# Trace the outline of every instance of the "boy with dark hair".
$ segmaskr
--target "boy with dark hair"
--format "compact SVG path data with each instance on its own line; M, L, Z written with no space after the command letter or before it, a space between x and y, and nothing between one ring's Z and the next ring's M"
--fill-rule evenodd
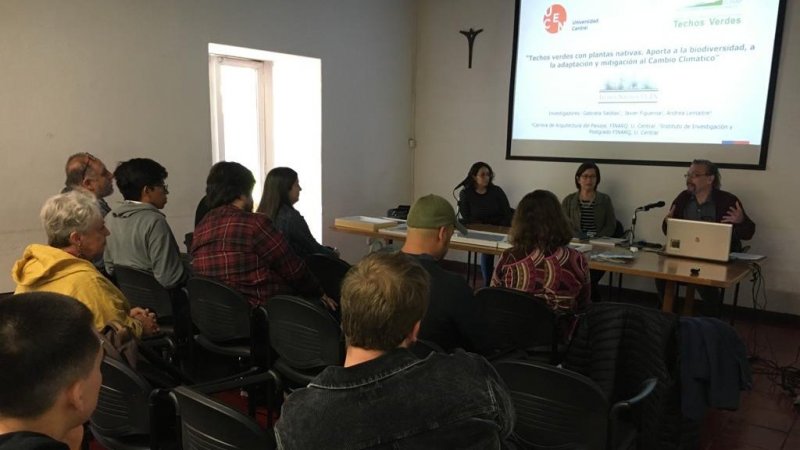
M425 269L408 256L401 253L374 253L366 257L349 271L342 285L342 327L348 345L344 367L329 366L306 387L291 394L284 404L280 420L275 428L279 448L351 449L372 448L467 448L496 449L504 447L504 440L510 436L514 422L513 405L502 381L488 362L480 356L458 350L453 354L432 353L424 359L418 358L407 349L415 342L428 305L429 277Z
M23 449L43 449L62 450L80 448L83 432L83 425L91 415L96 405L102 378L100 371L102 355L100 338L94 329L92 313L81 303L71 297L49 292L34 292L0 299L0 403L0 450Z
M189 277L190 271L183 263L178 245L162 211L167 202L168 188L165 182L168 174L165 168L153 160L144 158L136 158L119 164L114 173L117 185L125 200L111 211L106 217L106 226L111 234L107 239L104 256L106 272L113 275L115 265L126 266L150 272L162 286L169 289L182 286Z

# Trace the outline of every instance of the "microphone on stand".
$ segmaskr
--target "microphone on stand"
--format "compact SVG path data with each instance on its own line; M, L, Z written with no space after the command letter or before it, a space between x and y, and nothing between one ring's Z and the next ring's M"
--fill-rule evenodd
M666 202L662 201L652 203L636 208L636 212L643 211L648 211L651 209L664 207Z
M628 241L629 245L633 245L635 237L635 230L638 212L648 211L651 209L660 208L666 205L664 201L660 201L652 203L636 208L633 215L630 233Z

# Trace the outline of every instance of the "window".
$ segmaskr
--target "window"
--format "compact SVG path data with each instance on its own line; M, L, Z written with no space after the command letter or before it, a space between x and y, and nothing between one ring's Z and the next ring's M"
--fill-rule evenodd
M212 142L213 162L226 161L238 162L251 170L256 180L254 191L255 202L260 198L257 194L261 192L268 167L272 167L271 160L272 153L271 124L267 106L272 104L267 97L267 87L271 86L271 63L266 61L256 61L212 55L210 61L212 112Z
M253 197L257 203L260 199L266 174L272 167L287 166L298 172L302 191L300 200L295 206L305 218L312 233L322 243L321 158L321 59L215 44L209 46L209 63L211 102L212 158L214 163L224 160L238 162L249 168L257 179Z

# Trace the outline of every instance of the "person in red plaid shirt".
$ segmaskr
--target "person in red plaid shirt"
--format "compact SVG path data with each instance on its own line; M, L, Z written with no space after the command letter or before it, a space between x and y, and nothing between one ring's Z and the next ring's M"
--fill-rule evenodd
M311 273L303 260L293 253L281 233L274 228L270 219L265 215L252 212L253 206L252 192L255 182L252 172L240 164L233 162L219 162L212 167L207 179L206 201L210 210L195 229L191 251L194 274L216 279L241 292L254 306L266 303L270 297L280 294L289 294L321 299L328 309L336 310L336 303L324 295L318 281Z

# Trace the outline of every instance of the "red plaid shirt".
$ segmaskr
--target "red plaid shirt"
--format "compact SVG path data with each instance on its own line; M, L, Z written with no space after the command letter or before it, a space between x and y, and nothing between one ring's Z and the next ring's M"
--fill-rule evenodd
M264 304L270 297L280 294L293 294L319 297L322 293L319 283L308 269L304 261L292 252L282 234L273 227L271 221L266 215L247 212L232 205L226 205L211 210L197 226L194 232L191 254L194 273L219 280L245 295L253 305Z

